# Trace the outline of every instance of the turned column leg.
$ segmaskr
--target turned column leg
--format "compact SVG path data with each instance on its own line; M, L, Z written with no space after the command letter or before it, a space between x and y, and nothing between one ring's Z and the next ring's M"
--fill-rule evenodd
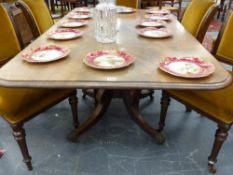
M78 128L79 124L78 115L78 104L77 91L75 90L69 97L69 102L72 112L73 124L75 128Z
M231 126L227 125L221 126L222 125L218 125L218 129L216 131L214 144L210 155L208 158L208 163L209 171L213 173L217 172L216 171L215 164L217 161L217 157L220 150L224 142L227 138L228 134L228 132Z
M163 90L162 90L161 105L161 107L160 118L158 131L160 132L164 130L163 129L165 125L165 121L167 113L168 107L170 103L170 98L167 92Z
M108 107L111 101L112 97L112 91L110 90L103 90L101 89L97 91L96 98L98 102L97 101L97 105L94 110L86 120L77 128L68 135L68 140L73 141L71 142L76 142L79 136L83 133L88 130L93 126L102 118Z
M13 130L13 135L19 146L22 154L23 156L23 162L26 163L28 170L32 170L33 168L32 169L31 156L29 154L25 138L26 134L25 135L25 130L23 128L23 124L18 124L14 125L11 125L11 127Z

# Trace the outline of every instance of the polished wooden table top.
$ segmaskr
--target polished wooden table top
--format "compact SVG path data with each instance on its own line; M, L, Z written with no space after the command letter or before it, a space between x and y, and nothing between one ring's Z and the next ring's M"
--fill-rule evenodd
M96 88L117 89L151 88L166 89L216 89L221 88L227 85L231 82L231 77L218 61L207 51L203 47L191 34L189 34L175 18L167 25L172 31L173 37L164 39L151 39L142 37L138 35L136 26L138 22L144 14L143 10L136 13L130 14L119 14L118 19L118 31L116 43L110 44L106 44L98 43L95 38L93 19L91 19L88 26L79 28L85 32L81 38L68 41L58 41L48 40L46 33L41 36L4 66L0 70L0 85L10 87L55 87ZM159 61L166 56L194 56L202 58L213 63L217 70L209 77L197 79L187 79L175 77L159 70L158 65ZM130 66L123 69L107 71L93 69L83 64L83 58L90 52L103 49L114 49L123 50L135 57L136 61ZM71 52L67 58L55 62L40 64L33 64L22 60L20 55L32 49L43 45L54 44L70 48ZM59 22L50 29L56 28Z

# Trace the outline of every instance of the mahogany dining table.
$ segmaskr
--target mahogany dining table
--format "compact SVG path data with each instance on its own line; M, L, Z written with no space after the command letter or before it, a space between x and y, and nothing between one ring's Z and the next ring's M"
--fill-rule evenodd
M164 143L164 136L160 133L146 121L140 113L138 106L139 102L139 95L142 89L186 89L192 89L211 90L223 88L230 84L232 79L230 75L224 68L182 25L174 16L166 26L172 31L172 36L167 38L160 39L148 38L139 36L137 32L138 28L137 23L145 16L145 11L138 9L135 13L125 14L118 14L117 19L117 26L118 30L116 42L109 44L98 43L95 38L94 25L94 19L89 19L89 25L79 28L85 32L82 37L76 39L65 41L55 41L47 38L48 33L57 28L62 21L67 17L67 15L48 30L17 55L0 69L0 86L16 88L67 88L90 89L97 89L96 98L97 102L94 110L86 120L76 129L69 135L70 140L76 140L78 136L89 129L101 119L113 98L122 98L129 114L140 127L160 143ZM164 57L198 57L208 62L211 62L215 67L214 73L207 77L192 79L176 77L164 72L159 69L159 63ZM116 50L125 51L136 59L132 65L121 69L111 70L101 70L92 68L85 65L83 61L87 54L97 50ZM51 44L69 48L70 52L69 56L60 60L48 63L29 63L23 60L21 55L30 51L31 49Z

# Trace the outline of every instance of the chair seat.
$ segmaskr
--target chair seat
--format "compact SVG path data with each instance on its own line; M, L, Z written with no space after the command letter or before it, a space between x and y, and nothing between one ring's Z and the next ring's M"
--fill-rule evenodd
M187 103L195 107L212 116L214 117L212 118L218 121L222 121L230 125L233 121L233 108L232 104L233 100L233 84L232 84L226 88L219 90L210 91L188 90L170 90L168 91L170 95L176 98L181 99L186 103ZM232 76L233 76L233 72L230 72Z
M24 122L32 117L36 114L58 102L73 92L75 90L67 89L34 89L24 88L20 89L6 88L0 88L0 114L5 120L11 124L15 124L20 122Z

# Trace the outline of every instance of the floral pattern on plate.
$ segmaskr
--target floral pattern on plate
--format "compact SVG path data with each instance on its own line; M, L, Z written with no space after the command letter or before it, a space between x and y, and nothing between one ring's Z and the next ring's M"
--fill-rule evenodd
M146 37L153 38L163 38L170 37L172 35L171 31L164 27L164 28L148 27L147 28L139 29L138 31L139 35Z
M88 24L88 21L84 20L74 19L67 19L65 20L60 23L60 27L71 28L80 27L84 26Z
M77 29L73 29L59 28L61 29L57 29L48 33L48 37L49 39L60 40L68 40L76 38L81 36L82 34L83 36L83 31Z
M170 14L166 15L162 14L147 14L146 13L145 18L148 18L152 20L161 20L170 21L171 19L171 15Z
M58 46L52 45L48 45L50 46L41 47L34 49L30 49L32 50L28 53L26 53L22 54L22 59L28 62L35 63L40 63L49 62L61 59L67 57L70 52L70 50L66 48L62 48Z
M71 12L68 16L68 18L73 19L87 19L92 17L93 16L89 13L83 12Z
M134 8L122 6L117 6L117 13L134 13L136 10Z
M90 53L87 54L86 58L83 59L84 63L88 66L93 67L91 68L102 69L106 70L117 69L122 68L128 66L134 62L136 60L131 56L127 54L127 53L123 51L111 50L99 50L101 51L97 51Z
M159 10L149 9L145 11L147 12L145 13L154 14L160 14L164 15L172 13L168 10Z
M215 68L213 64L205 61L199 58L193 57L184 57L180 58L174 57L167 57L162 61L160 62L159 67L162 70L172 75L185 78L200 78L208 76L214 72L215 70Z
M163 26L167 24L168 23L162 20L158 20L144 19L145 20L141 20L138 25L144 27L158 27Z

